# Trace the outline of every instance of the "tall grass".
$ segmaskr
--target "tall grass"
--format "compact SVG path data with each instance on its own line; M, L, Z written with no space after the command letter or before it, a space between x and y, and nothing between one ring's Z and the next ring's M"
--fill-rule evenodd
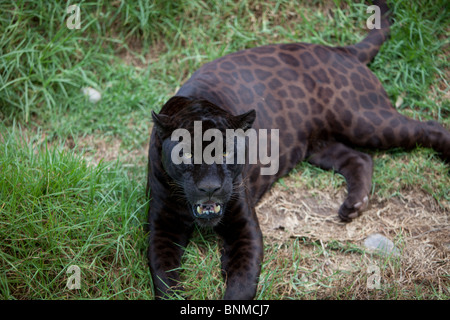
M138 290L141 297L145 290L152 293L148 283L139 282L149 276L145 266L145 243L142 224L146 203L143 193L143 184L129 179L118 164L100 164L94 167L89 165L81 156L59 147L48 148L46 144L38 144L22 139L17 127L10 130L1 129L0 166L1 173L0 194L1 203L0 214L0 268L2 272L0 296L5 299L28 297L43 299L65 298L73 294L66 288L67 268L71 265L77 265L83 270L81 298L102 298L106 292L112 292L120 297L132 297ZM113 288L123 285L125 292Z

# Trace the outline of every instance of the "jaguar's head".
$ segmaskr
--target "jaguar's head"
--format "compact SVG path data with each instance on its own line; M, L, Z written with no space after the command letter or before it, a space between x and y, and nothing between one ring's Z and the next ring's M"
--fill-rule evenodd
M254 110L235 116L205 100L193 100L181 97L174 97L165 105L172 103L172 108L163 108L160 114L152 113L155 129L162 145L161 156L162 165L170 179L171 187L173 192L180 195L179 201L185 201L189 211L199 226L214 226L219 223L226 211L227 206L234 192L238 192L241 182L240 176L244 166L242 155L246 153L246 146L232 135L249 129L253 123L256 115Z

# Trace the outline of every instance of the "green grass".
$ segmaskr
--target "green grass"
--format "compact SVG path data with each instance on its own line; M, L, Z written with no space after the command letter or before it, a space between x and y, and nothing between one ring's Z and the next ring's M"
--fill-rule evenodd
M147 248L143 227L146 215L144 150L138 152L141 156L138 160L129 154L149 142L150 110L157 110L196 69L206 62L235 51L264 44L299 41L336 45L354 44L365 36L365 5L343 0L302 2L279 0L209 1L81 1L81 30L71 30L66 27L67 14L65 1L1 1L0 9L0 299L143 299L152 298L151 280L145 256ZM450 103L448 98L448 23L450 19L445 0L401 1L391 2L396 23L392 28L390 39L370 67L380 79L393 102L402 97L401 112L416 119L435 119L450 128ZM330 271L322 266L326 251L329 260L345 254L365 267L373 258L351 244L338 243L321 245L309 238L285 243L266 243L266 252L257 299L347 299L362 297L355 292L368 277L363 271L355 279L353 271ZM385 154L375 154L374 193L383 198L395 197L406 189L421 190L432 195L439 204L450 200L448 168L429 150L419 149L411 153L396 150ZM197 234L193 243L187 248L182 267L187 296L199 299L221 298L223 286L219 268L219 250L213 236ZM313 189L342 188L345 184L342 177L301 163L288 178ZM422 284L414 288L390 287L372 298L449 299L449 289L446 295ZM102 157L93 145L85 145L89 137L104 141L108 151L114 142L120 141L120 150L99 164L88 161L92 153L98 158ZM79 265L82 273L82 290L66 289L69 265ZM102 93L102 100L93 106L80 91L82 87L92 86ZM381 265L385 274L400 269L397 263L382 260Z
M143 183L129 179L118 163L102 164L92 167L80 155L57 146L50 149L45 143L38 144L25 140L20 133L20 128L14 127L10 130L1 129L3 143L0 150L0 164L2 172L0 191L2 201L0 220L1 257L0 262L2 289L0 293L1 298L29 298L50 299L65 298L72 294L66 289L67 269L70 265L79 265L83 274L83 289L74 294L77 298L102 298L107 291L111 298L132 297L139 293L132 287L140 287L139 296L151 296L151 289L148 282L139 283L149 275L145 267L145 240L142 225L146 202L143 195Z

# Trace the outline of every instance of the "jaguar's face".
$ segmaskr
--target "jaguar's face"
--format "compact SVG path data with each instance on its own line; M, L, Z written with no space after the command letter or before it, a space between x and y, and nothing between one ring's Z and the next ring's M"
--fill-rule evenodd
M194 164L194 157L192 153L182 151L179 157L183 161L178 164L172 159L173 153L177 143L167 139L163 144L163 154L162 161L164 169L172 179L176 185L174 187L186 198L188 208L198 224L202 226L214 226L219 222L223 215L234 190L233 184L237 176L241 173L243 165L235 164L230 164L230 158L224 152L222 164L214 162L210 164L203 163L199 164Z
M236 192L238 187L236 182L242 171L244 164L238 160L239 153L245 152L245 146L238 143L236 139L229 139L226 134L226 129L249 128L255 117L255 113L251 112L237 117L227 114L215 114L212 118L202 109L202 117L198 117L198 113L192 112L187 114L192 118L187 121L186 115L178 118L183 120L174 125L175 117L171 116L173 130L170 136L166 134L163 139L161 155L162 166L168 175L173 181L174 192L185 198L188 209L199 226L214 226L219 223L226 211L227 206L234 192ZM158 121L165 117L161 115L154 115L155 124L162 125ZM207 129L214 129L215 135L207 138ZM169 120L165 118L166 124L168 124ZM165 131L169 128L165 125Z

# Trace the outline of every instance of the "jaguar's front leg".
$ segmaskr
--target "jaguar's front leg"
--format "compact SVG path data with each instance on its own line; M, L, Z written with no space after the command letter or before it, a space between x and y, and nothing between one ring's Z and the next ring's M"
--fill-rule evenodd
M148 260L153 282L155 293L155 298L160 299L169 298L175 292L182 290L182 288L179 284L179 274L177 270L180 266L181 258L192 231L191 227L183 223L182 219L178 219L162 212L156 212L159 208L150 206L149 212L150 220L149 246L148 251Z
M241 300L246 300L253 299L255 296L263 258L263 246L262 235L255 212L253 208L241 202L236 204L226 212L230 215L215 229L223 239L222 258L222 270L226 283L226 289L224 299Z

